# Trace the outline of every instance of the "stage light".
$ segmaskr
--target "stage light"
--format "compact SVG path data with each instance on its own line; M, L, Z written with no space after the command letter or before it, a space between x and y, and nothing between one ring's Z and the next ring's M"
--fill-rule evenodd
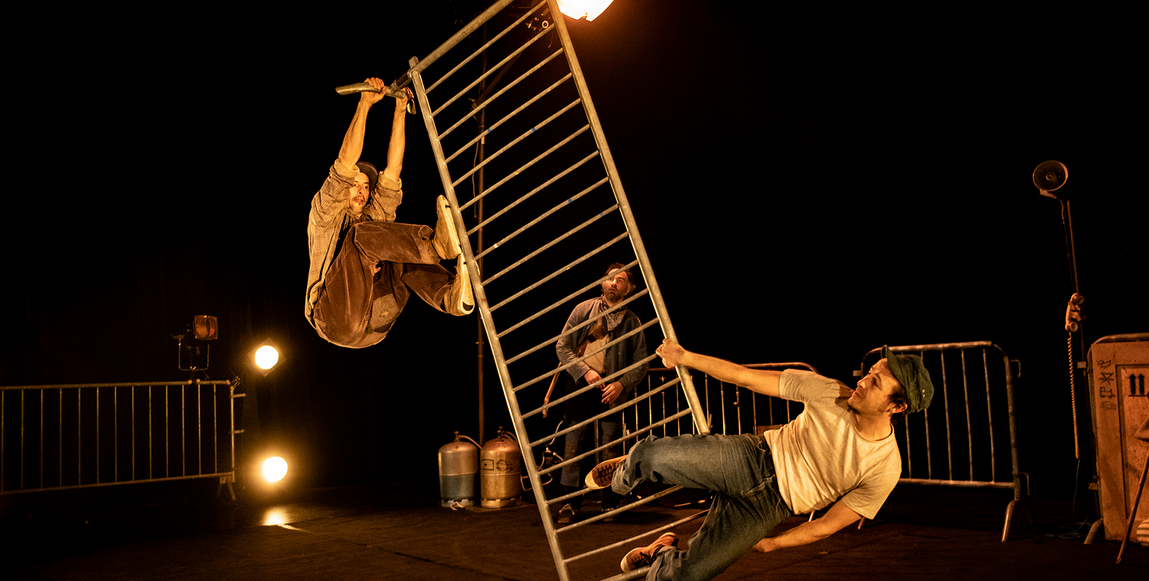
M269 370L278 363L279 355L278 351L273 347L269 345L263 345L256 350L254 357L255 363L259 369L265 370Z
M260 373L265 376L280 362L280 351L277 345L270 338L265 340L248 352L248 359Z
M206 370L210 363L210 342L218 338L218 324L217 317L206 315L195 315L183 334L172 335L178 342L179 355L178 360L178 367L180 371L188 371L193 373Z
M592 21L598 16L610 5L613 0L558 0L559 7L561 12L566 15L577 20L585 16L587 21Z
M280 481L286 476L288 469L287 462L281 457L277 456L265 459L261 467L261 472L265 480L270 483L274 483Z

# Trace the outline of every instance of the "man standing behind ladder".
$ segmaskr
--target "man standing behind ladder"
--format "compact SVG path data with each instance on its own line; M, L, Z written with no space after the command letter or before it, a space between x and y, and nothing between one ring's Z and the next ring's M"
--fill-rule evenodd
M571 313L555 348L561 365L571 364L585 355L586 359L557 374L543 403L548 405L556 384L560 388L555 400L599 382L598 390L578 395L564 402L565 421L572 425L582 422L609 410L621 408L647 373L647 348L643 331L626 336L642 325L636 314L625 308L614 308L636 288L630 272L620 262L609 265L606 272L610 277L601 284L601 296L579 303ZM591 448L587 443L593 442L592 431L585 426L566 433L563 459L568 460ZM621 411L599 419L600 441L604 443L619 439L623 433ZM580 489L582 472L579 462L562 467L561 483L567 494ZM581 507L582 496L576 496L561 507L557 519L560 524L572 523ZM601 506L607 513L617 507L621 497L605 490ZM621 454L620 444L604 449L601 458L615 458ZM614 379L602 381L638 362L642 362ZM620 341L608 347L603 347L615 340ZM578 326L588 321L593 321L590 325Z
M362 92L355 114L343 140L339 154L319 192L313 197L308 226L310 260L305 317L322 338L339 346L357 348L373 345L385 338L412 291L435 309L457 316L469 314L475 307L470 282L446 199L439 195L436 205L438 219L434 230L427 226L395 223L397 206L403 201L400 177L405 147L405 109L411 95L408 89L396 99L386 165L381 175L372 164L361 161L367 115L373 105L383 99L386 85L376 77L365 81L381 92ZM441 260L456 259L456 275L450 273L439 264Z
M883 356L853 390L839 382L804 370L756 370L688 351L669 338L656 350L667 367L685 366L765 395L803 402L806 407L797 418L777 430L769 430L763 435L689 435L659 439L652 437L635 445L628 456L600 463L585 479L591 488L612 487L615 492L625 495L643 480L715 491L713 504L700 529L691 537L688 550L678 550L675 533L665 533L648 546L634 549L624 556L621 566L624 572L650 565L647 579L705 580L714 578L752 548L761 552L807 544L825 538L863 517L872 519L898 481L902 465L892 426L905 414L926 409L935 390L920 357L883 350ZM806 513L830 506L825 515L772 537L765 538L779 522L795 514Z

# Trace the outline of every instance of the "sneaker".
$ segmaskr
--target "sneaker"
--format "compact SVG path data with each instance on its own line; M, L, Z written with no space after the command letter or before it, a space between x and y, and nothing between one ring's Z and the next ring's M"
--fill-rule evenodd
M558 514L557 520L558 524L570 524L574 519L577 513L570 503L563 505Z
M602 462L597 465L589 472L585 478L585 483L588 488L593 489L601 489L610 487L613 475L626 459L626 455Z
M444 196L440 195L436 201L437 220L432 241L434 248L441 259L447 260L456 258L461 252L460 241L452 218L450 214L448 202Z
M670 548L676 548L678 544L678 540L674 532L667 532L662 535L651 544L647 546L633 549L625 555L620 564L621 569L625 573L643 567L648 567L653 563L656 556L663 550Z
M457 255L456 277L443 301L445 310L451 315L460 316L468 315L473 311L475 302L467 268L461 255Z

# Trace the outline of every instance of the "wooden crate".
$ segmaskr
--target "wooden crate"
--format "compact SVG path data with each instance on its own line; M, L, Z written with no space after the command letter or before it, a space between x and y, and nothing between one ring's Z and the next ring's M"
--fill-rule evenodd
M1123 536L1127 518L1136 496L1138 483L1149 452L1149 442L1136 439L1134 435L1149 415L1149 389L1145 384L1149 377L1149 333L1130 336L1115 336L1102 338L1092 345L1089 355L1089 368L1101 505L1106 540L1120 540ZM1149 495L1143 494L1138 510L1137 523L1149 518Z

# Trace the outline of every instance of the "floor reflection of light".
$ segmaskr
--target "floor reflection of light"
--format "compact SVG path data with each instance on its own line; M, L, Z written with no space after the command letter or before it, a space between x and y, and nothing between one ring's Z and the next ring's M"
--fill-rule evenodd
M282 508L274 507L269 509L265 512L262 524L264 526L276 526L286 524L288 521L288 513Z

